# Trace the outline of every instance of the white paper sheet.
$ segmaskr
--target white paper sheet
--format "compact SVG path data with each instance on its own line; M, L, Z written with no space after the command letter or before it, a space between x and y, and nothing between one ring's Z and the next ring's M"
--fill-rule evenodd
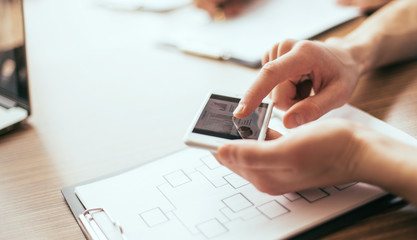
M276 239L287 238L322 223L363 204L386 194L382 189L362 183L355 183L311 189L277 196L271 196L257 191L251 184L218 163L208 151L189 148L114 177L77 187L76 194L86 208L104 207L123 227L128 239ZM411 144L416 144L416 139L351 106L345 106L329 113L325 117L341 117L359 121L379 131Z

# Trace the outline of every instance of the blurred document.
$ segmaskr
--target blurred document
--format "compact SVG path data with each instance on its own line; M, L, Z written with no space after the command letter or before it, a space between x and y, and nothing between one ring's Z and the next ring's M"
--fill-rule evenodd
M164 39L178 45L182 45L187 42L193 42L217 48L221 52L225 55L251 62L262 59L263 55L276 43L288 38L295 39L308 39L342 23L360 16L358 9L349 7L338 6L335 0L265 0L263 1L258 1L249 9L245 13L238 17L224 21L214 21L203 11L197 11L192 8L186 8L175 12L182 22L177 26L172 26Z
M97 4L107 7L123 10L138 10L151 11L160 12L169 11L186 5L191 4L192 0L97 0Z

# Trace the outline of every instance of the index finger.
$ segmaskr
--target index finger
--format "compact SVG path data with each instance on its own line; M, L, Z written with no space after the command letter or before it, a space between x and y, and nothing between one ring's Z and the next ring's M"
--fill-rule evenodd
M234 116L238 118L246 118L259 106L262 101L272 90L275 86L284 81L293 79L297 79L308 72L308 67L304 57L300 56L300 54L289 53L273 61L266 63L261 70L257 78L250 88L246 92L240 102L238 107L234 113Z

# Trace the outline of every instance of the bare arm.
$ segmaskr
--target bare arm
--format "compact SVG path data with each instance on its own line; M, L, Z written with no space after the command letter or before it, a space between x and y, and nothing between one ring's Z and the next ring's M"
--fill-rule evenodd
M343 38L332 38L325 42L332 46L341 47L346 49L351 53L353 57L359 64L361 74L368 71L390 63L396 62L417 56L417 1L413 0L395 0L383 7L370 17L359 27L347 36Z
M417 152L417 148L398 142L386 137L370 131L355 132L358 140L363 143L364 150L354 168L359 180L380 186L388 191L397 195L401 196L417 206Z
M401 196L412 203L417 205L417 148L400 142L367 128L360 124L340 119L333 119L307 124L291 133L281 137L276 133L272 136L272 129L268 133L270 137L279 139L264 142L254 141L234 141L218 149L217 159L224 165L248 180L261 191L274 195L297 191L308 188L326 186L358 181L377 185L392 193Z
M329 39L326 43L289 40L277 44L264 58L265 65L254 83L242 99L235 115L243 116L251 113L269 92L277 107L288 111L284 117L284 124L288 127L294 127L314 120L330 110L345 103L351 95L361 74L383 65L417 56L417 0L396 0L377 12L362 25L346 37ZM307 188L354 181L366 182L380 186L391 192L399 195L417 205L417 148L399 142L356 124L339 119L325 122L315 122L305 125L290 134L269 142L237 141L219 148L217 157L220 162L251 182L260 190L272 194L280 194ZM297 89L304 84L303 79L304 75L309 75L315 96L304 94L299 99Z
M277 106L288 111L284 117L284 124L288 127L294 127L314 120L332 109L345 103L351 95L361 74L381 66L417 56L417 0L395 0L369 18L360 27L344 38L333 38L323 43L311 41L301 41L289 40L277 44L264 58L265 65L254 83L242 99L235 114L243 117L251 113L265 96L270 93ZM315 122L305 125L290 134L269 142L237 141L219 148L217 157L220 162L251 182L260 190L272 194L280 194L307 188L354 181L362 181L380 186L391 192L399 195L417 205L417 148L399 142L354 123L338 120L323 122ZM304 85L303 78L306 74L310 77L311 87L314 91L314 97L304 93L299 99L297 88Z
M255 81L243 97L235 113L235 117L244 118L250 114L268 94L275 101L275 106L287 112L283 119L285 127L292 128L317 119L329 111L346 103L351 96L361 75L370 70L391 63L417 56L417 0L395 0L376 12L358 28L344 38L331 38L324 43L311 41L302 41L288 40L275 45L265 57L263 61L264 65ZM315 91L313 95L309 94L311 90ZM306 75L310 82L304 80Z

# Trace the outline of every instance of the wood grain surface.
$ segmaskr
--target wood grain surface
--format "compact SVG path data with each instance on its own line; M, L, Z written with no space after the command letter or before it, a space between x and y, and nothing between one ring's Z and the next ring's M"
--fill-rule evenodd
M33 114L27 123L17 130L0 137L0 239L84 239L83 235L60 192L63 187L141 164L184 147L182 137L201 101L207 88L234 88L242 92L259 71L230 64L187 56L150 47L145 37L156 29L147 26L153 22L158 25L158 20L150 13L114 12L95 8L81 1L28 0L25 4L30 77ZM417 138L417 61L410 61L376 70L363 77L350 101L355 106ZM417 209L413 206L408 205L387 210L325 237L326 239L417 239ZM319 37L322 40L330 36L342 36L356 27L364 19L360 19L343 25ZM104 27L100 25L100 21L110 21ZM121 24L112 24L109 19Z

